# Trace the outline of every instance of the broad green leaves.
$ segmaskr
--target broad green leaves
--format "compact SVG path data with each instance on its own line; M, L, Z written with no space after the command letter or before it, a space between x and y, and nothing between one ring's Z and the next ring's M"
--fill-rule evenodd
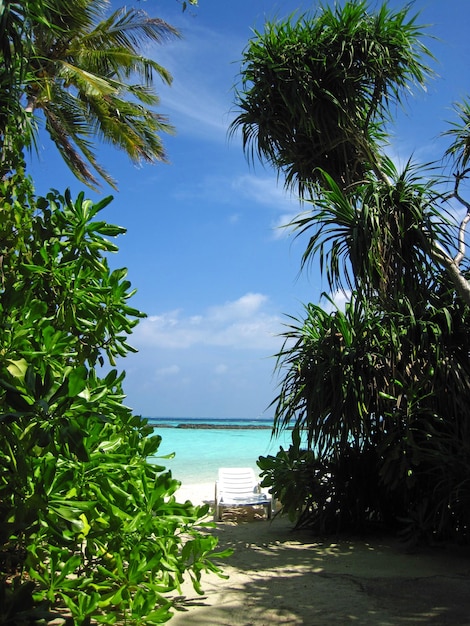
M172 602L165 594L178 588L187 572L199 593L201 574L206 571L220 572L213 560L224 555L214 552L216 539L199 531L208 508L178 503L174 496L179 484L164 467L146 461L157 454L161 438L124 404L123 375L108 366L132 349L126 340L142 314L128 304L133 292L125 269L110 270L105 256L117 249L111 238L125 231L98 218L98 213L110 202L109 198L95 204L80 194L74 201L67 191L63 196L55 191L35 200L28 183L15 176L1 183L0 212L4 264L0 297L0 497L0 579L2 624L17 624L22 610L28 609L31 617L52 619L56 606L69 611L75 624L100 623L159 624L170 618Z
M73 173L89 185L97 185L97 176L115 184L95 158L92 139L101 138L124 150L135 161L164 160L165 156L159 133L172 131L166 120L151 109L159 102L151 83L156 75L169 84L172 78L161 65L141 55L143 45L179 35L171 26L132 8L119 10L102 19L107 3L99 0L0 2L0 143L1 147L0 190L0 623L7 625L44 621L69 613L71 623L84 626L92 623L161 624L170 618L173 601L167 597L189 574L198 593L202 571L220 572L214 561L224 555L214 552L217 539L200 532L208 508L175 501L179 484L164 467L146 461L157 454L161 438L124 404L123 374L113 369L118 358L133 350L127 339L143 314L128 303L134 292L124 268L111 270L106 257L118 249L113 239L125 230L100 218L111 197L97 202L53 190L45 197L35 198L31 181L25 175L21 152L35 143L36 131L34 112L41 109L49 133Z

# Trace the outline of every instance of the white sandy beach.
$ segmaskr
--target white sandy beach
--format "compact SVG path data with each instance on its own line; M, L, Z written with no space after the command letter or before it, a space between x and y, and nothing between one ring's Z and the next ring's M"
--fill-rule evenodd
M215 489L215 482L210 483L190 484L183 483L176 493L177 500L182 502L189 500L196 505L214 501Z
M294 531L286 519L277 517L271 522L264 519L262 510L236 509L226 511L221 522L211 531L218 537L220 549L233 548L234 554L221 563L228 580L212 575L203 577L204 596L196 596L189 581L183 587L184 600L170 623L176 626L269 626L276 625L301 626L343 626L347 624L390 626L417 624L428 626L470 625L470 550L451 547L438 547L421 549L409 554L396 539L375 537L368 540L319 538L306 531ZM183 485L177 494L179 499L200 503L213 500L214 484Z

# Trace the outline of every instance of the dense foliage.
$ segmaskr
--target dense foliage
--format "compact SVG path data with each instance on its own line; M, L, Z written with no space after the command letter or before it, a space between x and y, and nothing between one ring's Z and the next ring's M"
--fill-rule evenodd
M284 173L288 184L298 188L301 193L309 193L308 183L321 177L321 170L327 171L339 185L349 185L362 178L365 172L372 168L377 157L376 142L384 138L383 121L393 105L400 102L405 88L416 83L421 86L429 71L423 61L430 53L420 40L420 28L411 20L406 22L407 8L392 14L385 5L375 14L366 13L364 2L347 2L344 10L325 7L311 20L308 15L280 22L266 23L264 33L257 32L245 50L237 102L240 110L232 129L241 127L244 147L250 157L259 156Z
M149 106L159 100L149 87L154 71L169 81L168 72L139 53L139 44L177 33L166 24L134 10L118 11L99 23L97 19L108 3L103 0L0 2L0 565L0 624L44 624L57 616L79 626L94 623L159 624L171 618L184 576L190 577L197 592L203 571L217 571L216 539L204 530L207 508L176 502L177 481L158 461L160 438L149 424L125 405L124 374L115 369L116 359L133 350L127 340L142 314L128 303L133 294L126 269L110 269L107 258L118 249L113 239L126 231L103 220L100 214L112 198L93 202L80 193L76 199L52 189L45 197L35 197L33 184L24 169L23 151L34 144L37 129L34 111L41 110L46 127L70 167L86 184L97 182L87 165L111 181L92 154L92 138L100 137L125 150L134 159L164 158L158 131L169 129ZM142 85L128 84L137 75L143 79Z
M77 624L87 624L91 618L102 623L113 623L120 618L136 624L162 623L169 617L172 604L166 593L178 588L187 569L198 590L201 570L217 570L210 559L217 540L196 530L208 509L177 503L174 494L180 484L161 466L147 461L158 453L160 439L149 425L124 405L123 376L114 369L100 375L100 365L128 352L127 336L141 315L127 303L132 291L124 269L110 271L104 253L117 249L109 239L124 231L99 219L99 211L109 203L109 198L98 203L52 192L45 198L34 198L27 180L21 173L1 183L1 241L3 254L0 329L0 521L0 622L6 624L28 623L28 614L40 618L66 607Z
M362 530L378 525L400 529L409 540L434 537L470 540L470 369L469 268L465 256L465 229L468 213L458 226L449 210L451 200L470 210L461 192L468 173L469 103L457 107L459 118L449 132L453 142L447 153L457 166L452 181L438 174L438 168L408 163L400 173L387 157L384 148L392 103L400 102L411 84L423 85L430 72L423 61L430 56L409 6L393 13L385 4L372 12L366 3L350 1L334 8L324 7L314 15L268 24L264 33L257 33L245 50L237 101L240 111L231 130L241 129L248 156L257 155L285 174L286 185L298 189L308 208L291 225L298 235L309 236L302 264L319 260L332 292L343 290L350 295L345 310L326 311L317 305L306 304L304 319L290 321L277 363L282 379L275 405L275 430L293 426L292 448L258 460L265 482L297 523L323 531Z

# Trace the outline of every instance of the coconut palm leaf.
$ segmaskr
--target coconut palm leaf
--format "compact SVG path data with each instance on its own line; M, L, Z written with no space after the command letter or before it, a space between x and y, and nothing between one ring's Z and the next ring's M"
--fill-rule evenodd
M174 28L162 20L150 17L144 12L133 8L117 10L105 17L109 2L102 0L73 0L67 4L62 0L50 0L39 15L33 11L34 2L28 2L14 24L6 20L4 30L10 23L10 31L14 34L20 27L21 58L24 62L24 71L15 73L17 94L24 92L27 100L26 114L39 113L38 119L44 117L47 129L69 167L80 180L95 187L98 183L97 175L115 187L113 179L97 161L93 147L93 132L99 140L110 143L126 151L132 161L164 161L166 157L160 133L172 133L173 129L164 116L157 114L154 109L160 102L152 84L156 75L166 84L171 84L171 74L156 61L142 55L141 49L149 43L162 44L167 38L180 36ZM10 125L12 135L17 131Z

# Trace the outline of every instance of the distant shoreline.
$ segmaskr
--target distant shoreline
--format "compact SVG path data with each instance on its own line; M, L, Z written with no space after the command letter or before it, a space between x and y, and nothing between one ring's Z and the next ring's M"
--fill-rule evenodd
M205 429L242 430L250 429L255 430L265 429L270 430L272 429L272 425L255 425L251 424L243 425L232 424L196 423L182 423L175 425L151 422L154 427L165 428L192 429Z

